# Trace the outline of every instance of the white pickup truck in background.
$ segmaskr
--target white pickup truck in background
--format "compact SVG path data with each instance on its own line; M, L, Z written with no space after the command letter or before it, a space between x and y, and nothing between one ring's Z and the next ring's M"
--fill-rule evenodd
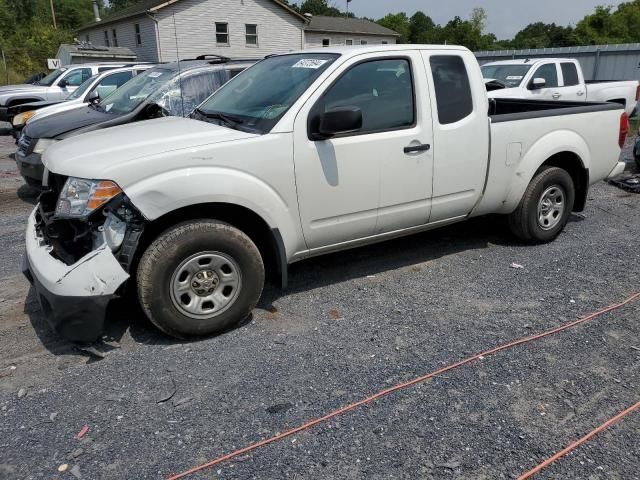
M488 99L479 65L469 49L454 46L380 45L357 49L333 47L268 57L238 75L197 108L190 118L163 118L86 133L57 142L44 152L46 190L28 221L24 269L54 330L73 340L92 341L101 334L107 303L128 288L137 294L144 312L155 325L172 336L190 337L221 332L247 317L259 300L266 277L287 285L287 265L310 257L435 228L486 214L505 214L514 233L525 242L540 243L551 241L563 231L571 212L584 209L590 185L625 170L619 158L627 127L623 106L610 103L543 102L515 99Z
M619 81L602 80L592 81L585 81L582 69L578 61L574 59L547 58L533 60L529 59L500 61L485 64L481 67L484 79L502 84L506 88L489 91L489 98L516 98L552 101L598 102L613 102L623 105L627 114L632 116L640 96L640 84L637 80Z

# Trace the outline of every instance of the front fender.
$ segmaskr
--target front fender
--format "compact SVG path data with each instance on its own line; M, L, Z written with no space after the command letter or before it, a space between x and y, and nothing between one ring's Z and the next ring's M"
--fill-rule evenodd
M545 162L554 155L567 152L575 154L581 161L583 168L588 170L591 163L591 154L587 143L583 137L573 130L556 130L540 138L525 152L521 161L512 176L505 200L499 213L512 213L520 202L534 175Z
M281 233L288 257L305 247L300 243L301 237L298 216L297 198L293 195L286 198L278 193L275 189L264 181L243 171L227 167L202 166L185 168L180 170L162 173L142 180L126 187L125 192L133 203L148 220L152 221L166 214L185 207L209 203L223 203L241 206L250 210L258 215L273 229L278 229Z

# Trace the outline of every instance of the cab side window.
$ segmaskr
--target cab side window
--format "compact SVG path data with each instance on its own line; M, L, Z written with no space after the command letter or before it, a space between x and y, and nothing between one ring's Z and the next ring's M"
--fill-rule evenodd
M541 78L545 79L546 83L546 88L554 88L559 86L556 64L554 63L551 63L540 66L532 78Z
M91 69L87 68L82 68L74 70L66 75L66 76L62 78L66 81L68 86L76 87L80 85L91 76Z
M99 82L95 89L101 98L104 98L114 91L122 85L132 78L132 72L120 72L108 75Z
M454 55L438 55L430 57L430 62L434 83L439 123L443 125L455 123L469 116L473 111L473 101L468 74L462 57Z
M353 66L334 83L314 107L314 111L316 115L338 107L357 107L362 111L363 124L359 134L406 128L412 127L415 123L415 112L414 91L410 64L409 60L405 58L369 61Z
M574 63L565 62L561 64L561 67L563 76L563 80L564 86L572 86L579 85L579 78L577 68Z

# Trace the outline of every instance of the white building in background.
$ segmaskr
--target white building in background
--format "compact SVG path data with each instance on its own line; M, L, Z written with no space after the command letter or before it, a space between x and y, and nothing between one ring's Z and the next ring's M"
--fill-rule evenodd
M277 0L145 0L104 19L78 29L78 39L97 46L126 47L136 53L138 61L148 61L155 62L191 58L206 54L214 54L229 57L257 58L270 54L326 45L350 45L395 43L399 35L395 32L370 21L340 17L304 16Z

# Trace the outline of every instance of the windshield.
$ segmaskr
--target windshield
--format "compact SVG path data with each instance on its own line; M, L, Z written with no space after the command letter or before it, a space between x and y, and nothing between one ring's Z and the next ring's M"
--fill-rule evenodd
M162 68L153 68L135 77L116 90L99 103L99 106L109 113L120 114L130 113L145 101L152 94L164 85L178 73L176 71Z
M59 68L50 73L36 83L37 85L46 86L51 86L57 78L61 76L67 69L68 68Z
M276 56L265 59L234 78L200 106L197 112L202 116L223 121L226 126L231 124L215 116L221 114L227 118L232 118L234 126L264 133L270 131L285 113L310 85L339 57L335 54L305 53Z
M486 65L481 67L484 80L485 79L491 79L499 81L507 87L511 88L519 86L529 70L531 69L531 65L517 64L504 64L500 65Z
M85 94L97 77L99 75L94 75L96 76L91 77L84 82L72 93L65 100L72 100L77 99L81 97Z

